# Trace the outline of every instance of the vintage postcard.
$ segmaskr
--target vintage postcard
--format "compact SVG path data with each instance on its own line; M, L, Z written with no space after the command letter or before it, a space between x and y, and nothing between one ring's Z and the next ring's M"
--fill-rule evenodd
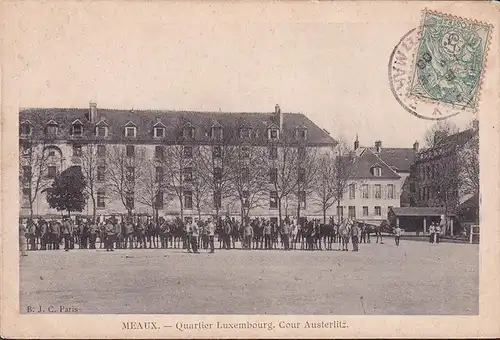
M2 15L1 84L1 265L0 336L7 338L227 338L500 337L499 246L499 129L500 85L499 46L500 6L487 2L260 2L225 3L221 2L5 1L0 5Z

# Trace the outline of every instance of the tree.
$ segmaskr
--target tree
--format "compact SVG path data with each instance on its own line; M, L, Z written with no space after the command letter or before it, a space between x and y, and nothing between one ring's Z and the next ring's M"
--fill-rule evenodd
M133 145L128 145L124 147L121 145L112 145L110 149L106 154L106 178L107 186L112 194L120 199L127 212L128 216L132 216L132 210L135 208L136 184L141 182L145 171L141 171L141 167L146 163L146 153L144 148Z
M93 143L89 143L83 148L81 156L81 169L85 178L86 188L86 192L88 196L92 201L92 205L93 209L92 214L94 221L96 217L96 186L98 167L101 163L105 166L105 160L103 157L99 157L98 152L98 146Z
M348 143L344 141L340 141L335 150L335 159L333 165L333 172L334 176L332 180L333 184L333 189L335 193L334 199L337 204L337 212L339 211L343 197L347 190L352 178L355 174L356 165L355 163L356 159L354 151L350 148ZM338 214L338 223L340 223L341 214Z
M241 221L245 223L250 217L250 212L254 209L263 206L268 194L269 176L266 159L267 155L266 150L260 146L249 143L245 143L237 146L232 165L234 175L232 178L232 189L230 192L230 196L239 202L240 208Z
M323 215L323 222L326 223L326 217L328 209L332 207L336 203L337 197L337 192L335 184L336 170L335 161L336 163L336 157L332 149L331 152L321 155L318 160L318 168L317 179L314 186L313 193L314 193L313 198L321 207Z
M161 163L165 169L165 180L168 182L170 191L179 199L180 217L183 222L184 218L184 199L185 179L188 183L191 179L193 169L192 164L188 158L184 154L184 145L180 139L177 144L166 146L165 155Z
M30 211L30 218L33 218L33 208L37 198L38 194L48 187L50 184L44 177L47 172L50 158L46 143L44 139L37 140L36 138L30 136L21 142L19 176L20 181L23 192L23 195L27 194L27 201Z
M55 179L51 187L47 189L47 201L50 207L54 208L58 211L67 211L69 216L72 211L82 212L85 207L87 196L85 190L86 186L85 179L80 167L76 166L71 166L59 174Z
M458 127L452 122L448 120L439 120L426 132L425 139L425 143L427 148L432 148L438 146L442 142L444 138L454 134L459 131Z
M305 207L306 198L311 196L314 191L320 169L320 156L317 147L306 148L304 145L298 145L297 154L297 169L296 167L297 175L296 193L297 205L297 220L300 221L302 204Z

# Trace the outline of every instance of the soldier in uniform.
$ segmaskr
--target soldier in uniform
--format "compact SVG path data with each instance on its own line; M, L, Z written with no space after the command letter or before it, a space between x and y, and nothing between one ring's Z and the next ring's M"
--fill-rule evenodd
M139 248L146 248L145 229L143 222L139 219L137 223L137 242L139 246Z
M356 222L354 222L351 231L351 235L353 246L353 251L357 251L356 252L360 249L358 247L359 239L358 239L360 231L359 230L358 223Z
M185 248L187 248L188 252L191 252L191 248L192 228L192 222L190 221L188 221L185 226L185 238L186 242L185 243Z
M114 238L114 234L115 230L113 225L109 219L106 221L105 228L106 236L105 243L106 251L114 251L113 246Z
M192 223L191 226L191 242L193 253L199 253L198 248L199 226L196 223Z
M96 249L96 242L98 230L98 226L96 224L94 219L91 219L89 223L89 241L90 245L89 248L92 249Z
M210 217L208 220L207 227L208 241L210 248L210 253L214 253L214 244L215 230L215 226Z
M19 243L20 255L23 256L27 256L26 247L26 239L28 231L26 226L23 224L21 220L19 220Z
M58 250L59 250L60 246L61 238L61 226L59 222L60 221L54 221L53 226L52 238L53 242L53 249Z
M70 219L69 218L65 218L63 221L62 228L62 232L64 239L64 247L65 251L69 251L70 247L70 238L72 237L73 231L73 226Z
M130 218L126 218L128 219L125 221L124 231L123 235L124 249L127 249L127 244L129 244L129 249L133 249L133 236L134 230L133 225Z
M30 218L27 223L27 232L28 236L29 250L36 250L35 237L36 227L33 220Z
M224 239L224 249L230 250L231 248L231 233L232 231L231 226L231 222L228 216L227 216L224 222L223 241Z

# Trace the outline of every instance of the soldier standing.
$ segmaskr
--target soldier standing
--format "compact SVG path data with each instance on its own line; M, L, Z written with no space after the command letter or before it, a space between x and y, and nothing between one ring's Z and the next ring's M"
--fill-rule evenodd
M19 242L20 256L27 256L26 248L26 244L27 228L22 222L20 219L19 224Z
M127 244L129 244L129 249L133 249L133 232L134 230L133 225L130 219L128 218L125 222L123 237L123 241L124 243L123 248L126 249L127 249Z
M90 249L96 249L96 240L97 236L98 228L96 224L94 219L91 219L89 225L89 237Z
M199 228L197 224L196 223L192 223L191 228L191 240L193 253L199 253L198 248L198 244Z
M36 250L35 239L35 225L32 219L30 218L27 223L27 229L29 246L29 250Z
M244 238L246 246L247 248L251 250L252 248L252 241L254 234L253 227L249 224L247 224L244 230Z
M359 239L358 240L359 234L359 228L357 222L354 222L353 225L351 232L351 236L353 245L353 251L359 251L358 245Z
M214 253L214 242L215 230L215 226L213 222L211 220L209 217L207 225L207 230L209 241L208 241L210 248L210 253Z
M104 226L106 235L105 242L106 251L114 251L113 247L114 237L114 227L109 219L106 221L105 228Z
M73 232L73 228L68 218L65 218L63 221L62 228L62 232L64 239L64 247L65 251L69 251L70 247L70 239L72 236Z
M185 226L185 238L186 242L185 247L185 249L186 247L188 252L191 252L191 240L192 226L192 222L190 221L188 221Z
M54 221L53 228L53 233L52 237L53 241L53 246L55 250L59 250L60 246L61 238L61 224L58 222L60 221Z

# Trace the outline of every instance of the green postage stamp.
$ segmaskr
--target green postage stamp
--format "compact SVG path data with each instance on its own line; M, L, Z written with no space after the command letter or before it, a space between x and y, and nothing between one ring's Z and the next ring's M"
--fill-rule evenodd
M488 41L492 27L488 24L430 11L424 11L418 44L413 65L413 73L409 89L409 96L429 101L450 104L458 108L476 110L478 103L478 97L483 75L488 46Z

